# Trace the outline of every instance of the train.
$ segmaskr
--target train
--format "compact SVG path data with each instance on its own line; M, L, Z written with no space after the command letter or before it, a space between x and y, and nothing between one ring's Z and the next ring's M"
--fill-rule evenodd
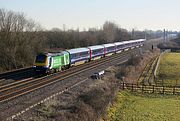
M147 41L144 39L140 39L136 40L133 40L118 42L106 44L90 46L86 47L70 49L68 50L57 52L50 52L42 53L36 56L36 57L33 68L36 74L37 73L41 73L48 74L53 73L67 69L73 66L79 65L87 62L102 58L107 56L111 56L113 54L120 53L120 52L131 48L143 46L145 41Z

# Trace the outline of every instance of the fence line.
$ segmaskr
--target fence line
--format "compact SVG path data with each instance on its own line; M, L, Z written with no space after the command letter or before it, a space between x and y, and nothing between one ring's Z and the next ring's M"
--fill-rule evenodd
M144 93L145 92L149 93L153 93L168 94L174 94L172 95L176 94L180 94L180 86L165 86L149 85L144 85L129 83L120 83L120 89L121 87L124 91L124 89L128 89L134 92L137 91L135 92L140 92Z

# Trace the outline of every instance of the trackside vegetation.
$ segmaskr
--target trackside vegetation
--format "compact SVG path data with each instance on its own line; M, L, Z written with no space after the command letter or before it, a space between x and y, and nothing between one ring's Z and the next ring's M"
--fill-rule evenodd
M180 96L169 95L149 94L134 93L127 91L123 91L119 92L116 98L115 102L112 106L108 108L108 121L179 121L180 119Z
M179 81L180 77L180 53L168 53L164 54L161 58L160 63L159 65L157 74L158 78L156 81L157 84L159 85L163 85L168 86L166 85L170 86L169 85L173 86L180 85L180 79Z

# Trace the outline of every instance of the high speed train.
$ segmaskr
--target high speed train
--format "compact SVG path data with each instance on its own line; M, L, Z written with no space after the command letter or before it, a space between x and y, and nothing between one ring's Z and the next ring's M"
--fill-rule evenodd
M44 73L49 74L47 73L52 73L66 69L72 66L82 64L86 62L93 61L91 60L99 59L103 57L109 56L113 54L121 52L121 51L135 47L138 47L143 46L143 45L146 40L144 39L140 39L136 40L133 40L118 42L100 45L96 45L87 47L77 48L63 51L54 53L42 53L36 56L35 62L33 67L36 73Z

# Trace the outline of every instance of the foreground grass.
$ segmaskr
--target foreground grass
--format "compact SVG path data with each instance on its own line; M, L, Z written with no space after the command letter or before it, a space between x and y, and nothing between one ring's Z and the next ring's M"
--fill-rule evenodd
M158 78L156 82L157 84L170 85L174 86L176 85L180 85L180 72L179 74L180 70L180 53L167 53L163 55L161 59L160 64L159 66L157 76L158 74Z
M124 91L119 93L117 97L116 102L112 107L108 108L108 121L179 121L180 119L180 96L171 96L153 95L143 95Z

